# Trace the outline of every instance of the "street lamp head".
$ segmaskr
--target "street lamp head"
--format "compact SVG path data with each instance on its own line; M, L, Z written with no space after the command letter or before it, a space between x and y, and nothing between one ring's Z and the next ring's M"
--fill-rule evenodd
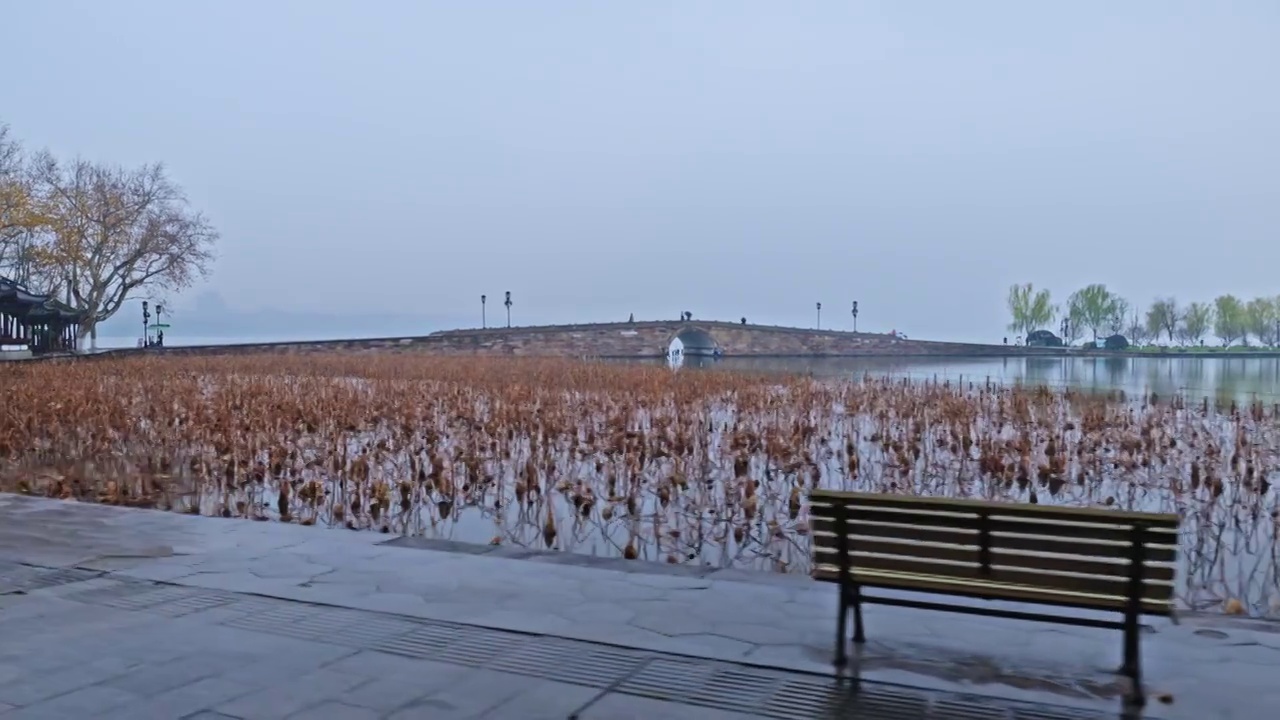
M144 300L141 302L144 313L148 311L149 304L148 301Z

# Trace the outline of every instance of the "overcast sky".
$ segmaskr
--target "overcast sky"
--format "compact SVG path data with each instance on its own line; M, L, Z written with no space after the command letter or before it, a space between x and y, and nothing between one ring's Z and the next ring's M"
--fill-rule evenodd
M1280 3L1270 0L991 2L670 0L347 1L8 0L4 3L0 116L27 145L112 163L162 161L224 235L211 282L186 294L217 291L229 305L305 311L422 313L435 324L479 325L479 295L512 291L516 324L676 316L686 308L700 317L808 325L823 301L825 326L848 327L850 301L859 300L861 329L899 329L917 338L1000 340L1007 318L1003 299L1012 282L1031 281L1061 297L1085 283L1103 282L1140 304L1165 293L1188 299L1280 293Z

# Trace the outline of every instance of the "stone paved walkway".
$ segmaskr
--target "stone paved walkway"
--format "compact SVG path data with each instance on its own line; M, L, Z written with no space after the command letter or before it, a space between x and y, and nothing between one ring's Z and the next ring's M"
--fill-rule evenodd
M120 509L0 495L0 707L2 720L14 717L85 717L90 707L108 717L181 717L197 711L216 712L196 717L283 717L305 710L305 717L564 717L581 708L583 719L641 717L825 717L828 704L848 701L849 691L829 677L835 603L834 588L797 578L695 569L389 538L381 535ZM880 718L919 717L925 706L953 710L953 718L998 701L1006 718L1117 717L1122 686L1110 671L1118 661L1119 633L874 607L866 614L871 641L859 661L863 703L880 707ZM1280 699L1270 675L1280 658L1280 627L1200 616L1154 626L1143 644L1154 699L1148 718L1259 718ZM1022 707L1017 702L1051 703L1059 709Z
M81 718L158 719L390 718L529 720L653 718L730 720L859 717L868 720L1014 718L1097 720L1105 715L1017 703L875 683L855 687L832 678L392 615L118 577L101 572L2 565L7 591L0 599L0 718L61 719Z

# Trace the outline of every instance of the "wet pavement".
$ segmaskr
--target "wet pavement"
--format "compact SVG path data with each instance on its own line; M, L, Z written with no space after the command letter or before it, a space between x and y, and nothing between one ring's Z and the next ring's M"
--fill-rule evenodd
M865 610L869 640L856 664L860 695L830 677L836 601L834 587L795 577L603 559L248 521L217 519L0 495L0 718L37 717L231 717L551 717L796 717L850 716L856 702L861 717L1018 717L1119 717L1124 686L1115 673L1122 645L1118 632L872 606ZM1263 718L1280 698L1271 676L1280 659L1280 625L1216 616L1151 621L1142 649L1151 699L1146 718Z

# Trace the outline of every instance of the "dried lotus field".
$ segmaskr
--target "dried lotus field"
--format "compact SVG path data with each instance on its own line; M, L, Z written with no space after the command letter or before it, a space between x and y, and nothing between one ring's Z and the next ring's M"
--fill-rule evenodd
M1262 616L1280 615L1280 502L1277 497L1280 427L1274 406L1215 407L1174 398L1104 397L1016 387L914 383L893 380L821 381L564 361L310 355L303 357L163 357L0 365L0 488L14 492L227 517L521 546L662 562L802 573L809 568L806 490L819 487L1179 512L1184 518L1179 596L1188 607Z

